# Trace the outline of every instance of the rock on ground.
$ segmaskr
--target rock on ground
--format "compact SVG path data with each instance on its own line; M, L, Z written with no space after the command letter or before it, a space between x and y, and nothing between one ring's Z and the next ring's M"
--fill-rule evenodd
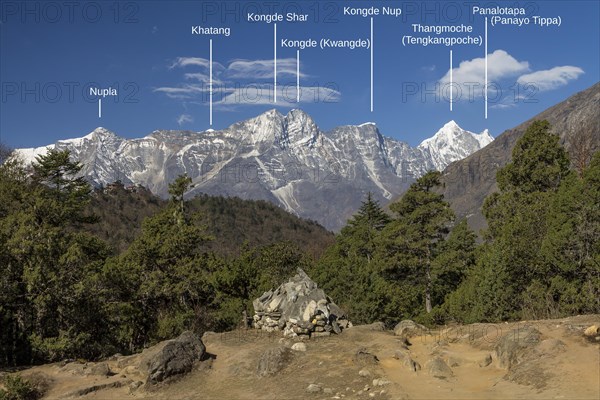
M293 357L292 352L289 348L282 346L270 348L263 352L259 359L257 370L257 374L262 377L271 376L276 374L281 371L292 358Z
M206 348L198 335L188 331L181 334L178 338L166 341L145 351L141 356L140 365L140 370L147 375L146 384L155 384L163 381L173 376L187 373L191 371L195 363L203 358L206 352Z
M526 326L511 330L505 335L501 337L495 348L499 367L509 369L517 365L523 361L532 350L540 341L541 334L536 328Z
M364 368L359 371L359 376L364 377L366 378L371 377L372 374L370 370Z
M491 355L489 353L487 356L482 359L478 362L479 367L483 368L489 366L492 362L493 360Z
M427 362L426 367L429 374L434 377L441 379L446 379L452 377L453 375L452 369L439 357L436 357Z
M600 341L600 327L597 325L593 325L585 329L584 333L584 337L588 339L588 340L592 342L596 342Z
M356 353L353 358L354 362L355 362L360 365L373 365L378 364L379 360L377 356L369 352L364 348L360 348Z
M300 342L293 344L291 347L292 350L301 352L305 352L307 351L307 347L305 343Z
M315 384L309 384L307 388L306 387L306 392L311 393L317 393L321 392L322 388L319 385Z
M373 380L372 384L374 387L381 386L385 386L390 384L390 381L384 378L378 378Z
M416 323L410 320L403 320L394 327L394 334L397 336L406 337L410 337L418 335L427 332L427 328L424 326Z
M89 375L93 375L102 376L106 377L111 375L111 371L107 363L103 362L102 362L92 366L86 373Z
M415 372L421 370L421 365L417 362L412 359L408 351L401 350L397 350L395 353L394 358L401 361L404 367L413 372Z
M371 323L368 327L369 329L373 331L385 331L386 328L384 323L380 321L376 321L378 322Z

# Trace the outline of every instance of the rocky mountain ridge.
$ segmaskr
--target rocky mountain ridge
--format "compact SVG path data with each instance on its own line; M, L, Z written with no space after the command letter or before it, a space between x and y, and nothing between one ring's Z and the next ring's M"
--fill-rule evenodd
M118 181L128 184L141 184L159 196L168 197L168 186L177 176L185 173L193 179L194 188L186 195L190 197L200 192L213 195L236 196L245 199L267 200L299 216L315 220L331 230L338 230L359 206L368 191L384 204L401 193L417 178L429 170L441 170L454 161L462 159L494 141L487 131L477 134L462 129L453 120L446 124L432 137L414 148L404 142L382 135L374 123L338 127L324 133L309 115L301 110L291 110L286 116L275 110L270 110L254 118L239 122L221 131L209 130L201 132L161 130L139 139L125 139L102 127L81 138L62 140L48 146L17 151L28 164L51 148L69 149L73 157L84 164L83 174L94 184L99 186Z

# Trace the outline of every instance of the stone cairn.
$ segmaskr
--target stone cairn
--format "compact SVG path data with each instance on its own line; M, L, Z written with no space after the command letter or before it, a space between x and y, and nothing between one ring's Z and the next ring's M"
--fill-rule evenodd
M265 293L253 302L255 313L253 317L253 327L270 332L283 331L284 337L303 339L325 337L333 334L340 334L343 329L351 326L344 313L307 275L302 269L298 268L297 274L287 282L283 284L275 290L271 290Z

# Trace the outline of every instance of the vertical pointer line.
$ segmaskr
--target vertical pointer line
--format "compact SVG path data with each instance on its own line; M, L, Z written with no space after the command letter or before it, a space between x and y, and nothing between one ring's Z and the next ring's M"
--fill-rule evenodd
M277 103L277 25L278 24L274 23L274 103Z
M485 109L485 119L489 118L488 117L488 92L487 94L488 88L488 19L489 18L485 17L485 83L484 87Z
M454 110L453 109L453 52L454 51L450 50L450 111Z
M209 105L210 111L209 123L211 127L213 124L213 43L211 38L209 42L210 43L209 48L209 101L210 107Z
M300 50L297 50L297 71L296 69L297 77L297 103L300 103Z
M371 17L370 20L370 39L371 44L370 55L370 110L372 113L374 108L373 105L373 49L374 45L373 40L373 17Z
M98 102L98 118L101 118L102 116L102 99L99 99Z

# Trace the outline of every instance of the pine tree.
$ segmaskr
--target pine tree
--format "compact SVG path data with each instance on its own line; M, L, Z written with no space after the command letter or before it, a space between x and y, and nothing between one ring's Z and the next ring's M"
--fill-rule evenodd
M355 215L349 220L347 224L342 230L339 240L344 243L348 253L353 252L358 256L366 258L367 262L370 262L373 256L375 244L374 241L378 233L390 222L391 218L381 207L377 201L373 199L372 193L368 192L366 199L362 202L361 206Z
M0 366L15 366L30 361L26 327L24 323L30 311L30 306L26 299L26 289L23 284L23 264L18 258L18 254L9 245L11 239L20 228L17 224L19 214L27 212L27 204L24 200L28 198L29 188L27 182L27 176L23 164L17 159L11 159L0 164L0 327Z
M251 247L246 243L243 247L240 255L223 263L222 267L215 270L213 274L213 279L215 290L215 317L217 329L228 329L235 328L241 319L242 313L250 314L252 310L252 301L268 290L273 290L285 282L296 273L297 268L301 268L307 272L311 266L311 260L290 242L280 242L275 244L258 247Z
M550 272L540 253L541 246L548 229L549 206L561 185L570 179L569 162L566 152L559 142L558 136L550 133L550 126L547 121L535 121L528 128L513 149L511 162L497 172L497 180L500 191L489 196L484 203L483 211L488 223L488 230L486 234L487 245L478 265L480 280L477 297L482 299L478 319L509 319L522 317L521 312L528 305L524 297L527 293L527 289L533 282L545 282Z
M184 195L193 187L191 178L185 174L177 177L169 186L168 192L172 197L172 201L179 204L181 214L184 215Z
M177 198L156 215L144 220L141 233L124 254L108 263L105 269L104 279L112 289L113 298L105 311L110 315L116 315L111 321L114 330L118 332L119 345L133 351L153 342L178 335L185 329L200 328L205 325L209 305L212 301L213 291L211 284L211 268L218 265L210 255L205 254L204 244L212 238L204 230L200 215L183 216L180 205L175 203ZM137 306L131 307L132 302Z
M428 172L411 185L409 189L398 202L391 205L390 209L396 214L396 218L382 231L379 261L384 267L389 278L403 284L421 288L423 300L427 314L432 311L432 292L433 288L432 263L437 255L439 246L448 232L450 224L454 218L454 214L448 203L443 200L443 196L434 192L434 188L440 185L440 172ZM414 307L407 304L407 309Z
M475 265L476 235L468 226L466 219L463 219L455 225L448 236L445 241L441 242L437 251L437 255L432 263L433 299L436 304L442 304L446 296L455 291Z
M569 159L565 150L559 143L559 136L550 132L550 124L545 120L533 122L527 129L523 136L519 139L512 151L512 161L498 171L497 176L498 187L502 193L512 192L523 193L544 192L556 190L564 178L569 175Z
M547 221L548 231L543 240L541 247L542 262L547 263L548 279L544 282L556 303L559 314L564 315L584 313L596 313L600 311L600 151L592 157L588 166L581 171L581 177L574 174L564 181L551 202Z
M389 295L390 291L385 289L385 283L371 262L374 256L378 236L383 228L390 222L390 218L373 198L372 194L368 193L360 208L338 235L335 244L329 248L311 273L311 275L338 304L343 307L353 320L359 323L366 323L385 318L381 312L384 308L381 303L392 304L382 301L384 297Z
M51 149L44 155L37 156L36 161L32 164L34 181L41 185L37 186L39 196L44 199L44 203L39 205L39 216L47 222L57 225L64 223L76 223L95 222L94 217L84 216L84 210L90 199L91 187L85 179L77 174L81 173L82 165L78 162L70 161L70 150L61 150Z
M99 344L106 336L106 327L102 325L99 311L102 300L97 278L103 263L109 253L108 247L101 241L87 234L77 231L77 225L88 220L83 211L83 207L89 200L89 184L75 176L81 167L70 161L68 152L55 152L39 157L34 166L34 180L30 179L23 165L16 159L11 159L2 164L0 174L0 197L8 203L8 208L0 207L0 258L4 259L2 275L8 280L2 283L10 291L17 288L17 300L10 311L7 323L11 328L13 339L21 342L19 358L27 354L27 362L40 361L50 361L76 355L87 357L100 355ZM14 349L11 358L15 360Z

